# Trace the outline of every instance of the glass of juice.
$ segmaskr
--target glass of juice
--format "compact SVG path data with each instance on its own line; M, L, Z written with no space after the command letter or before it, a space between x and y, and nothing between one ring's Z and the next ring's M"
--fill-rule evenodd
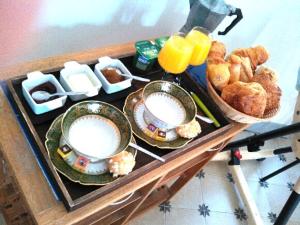
M194 66L200 65L204 63L206 59L210 49L211 45L211 39L209 35L209 31L204 28L200 27L194 27L186 36L186 40L192 44L194 48L193 47L193 51L192 56L190 60L190 64Z
M192 56L193 50L193 46L190 42L186 40L185 35L184 33L177 33L173 35L165 42L165 44L158 54L158 61L161 67L165 70L165 74L169 73L173 75L178 75L185 71L190 62ZM177 83L179 83L180 79L177 79ZM163 78L164 79L166 75L164 75Z

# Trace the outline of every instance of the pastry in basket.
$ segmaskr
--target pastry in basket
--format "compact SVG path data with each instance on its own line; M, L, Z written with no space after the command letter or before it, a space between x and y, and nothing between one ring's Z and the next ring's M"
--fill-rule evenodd
M213 41L208 55L208 58L224 58L226 53L226 49L224 44L222 43L217 41Z
M264 69L264 70L258 72L262 72L263 73L256 74L252 79L252 81L261 84L262 87L266 90L267 96L267 102L265 112L267 114L272 112L273 111L278 109L280 104L281 90L279 86L277 85L276 80L276 74L272 71Z
M267 76L269 80L275 83L277 83L278 79L278 77L276 73L274 73L276 72L267 67L261 66L256 70L255 75L260 75Z
M234 55L230 55L227 59L226 61L229 63L230 63L229 69L230 75L229 83L233 83L240 80L241 67L242 59L238 56Z
M111 158L107 161L109 171L113 174L113 177L116 177L124 175L128 175L133 169L135 165L135 161L134 157L132 153L127 151L122 151L122 152Z
M228 104L237 110L251 116L258 117L263 117L266 106L267 100L267 94L263 87L258 83L254 82L246 83L239 81L233 83L226 86L223 90L221 96Z
M253 72L251 68L251 63L249 58L247 57L240 57L241 61L240 77L240 81L245 82L250 82L250 80L251 80L253 76Z
M197 136L197 135L201 133L201 127L199 123L199 122L194 119L190 123L183 125L180 126L176 128L176 131L178 135L184 138L193 138Z
M266 49L262 46L255 46L257 47L247 48L243 48L237 49L231 53L241 57L247 57L250 59L252 70L255 71L257 66L262 64L267 61L267 60L269 57L269 55Z
M209 60L208 58L207 70L207 74L210 81L215 88L220 91L228 84L230 78L230 74L229 69L230 64L223 59L221 58L210 58Z

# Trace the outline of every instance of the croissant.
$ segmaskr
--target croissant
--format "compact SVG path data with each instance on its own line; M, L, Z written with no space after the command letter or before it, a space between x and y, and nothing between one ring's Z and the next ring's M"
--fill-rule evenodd
M213 40L208 56L208 58L224 58L226 53L226 49L224 44L222 42L214 41Z
M235 55L230 55L227 59L226 61L229 63L230 63L229 69L230 75L229 84L240 80L241 66L242 61L240 57Z
M244 82L248 82L252 79L253 75L253 72L251 68L251 63L249 58L247 57L239 57L241 58L241 62L240 77L240 81Z
M249 48L243 48L237 49L231 53L242 57L249 57L251 63L251 67L253 71L255 71L257 66L262 64L262 63L266 62L269 57L269 55L266 49L262 46L255 46L257 47Z

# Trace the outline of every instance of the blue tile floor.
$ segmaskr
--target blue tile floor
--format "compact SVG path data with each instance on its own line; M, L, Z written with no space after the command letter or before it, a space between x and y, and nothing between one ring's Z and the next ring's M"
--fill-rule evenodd
M130 225L220 225L252 225L248 212L239 195L236 189L235 182L225 162L211 162L202 170L176 195L171 200L151 209L145 214L140 216L128 224ZM295 155L292 153L271 157L259 162L255 160L241 162L241 166L247 181L250 190L259 210L265 225L273 224L291 192L293 186L300 174L300 164L277 176L270 179L266 182L259 182L259 178L264 176L277 169L289 163L295 159ZM288 136L283 138L279 138L267 141L262 149L272 149L291 145L291 138ZM292 216L288 224L293 225L300 225L300 204ZM245 131L236 138L242 138L253 134L251 132Z

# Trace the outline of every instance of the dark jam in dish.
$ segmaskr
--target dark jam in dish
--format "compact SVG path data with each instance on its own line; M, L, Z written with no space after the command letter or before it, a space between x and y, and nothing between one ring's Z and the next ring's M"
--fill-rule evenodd
M107 67L101 70L101 71L103 75L104 75L108 82L112 84L120 82L124 80L125 78L122 76L118 74L122 74L122 71L119 69L115 67Z
M57 93L57 90L54 84L48 81L48 82L43 83L35 87L29 91L29 92L31 96L33 92L40 91L45 91L51 94ZM48 99L46 100L37 100L33 98L34 101L38 104L39 104L55 99L59 97L60 96L53 96Z

